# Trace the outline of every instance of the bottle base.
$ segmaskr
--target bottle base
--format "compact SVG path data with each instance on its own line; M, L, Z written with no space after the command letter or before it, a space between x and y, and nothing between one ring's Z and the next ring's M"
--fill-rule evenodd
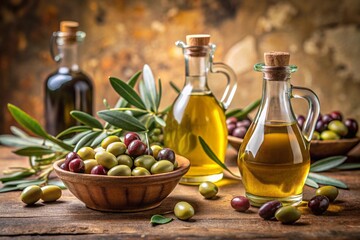
M251 205L255 207L261 207L264 203L275 200L281 201L283 205L291 205L295 206L300 204L302 202L303 194L294 195L287 197L282 198L270 197L265 197L254 195L249 193L245 193L245 195L249 200Z
M203 175L197 176L191 175L182 177L180 181L180 184L191 185L198 185L205 181L216 182L222 179L223 178L223 174L221 171L221 173L209 175Z

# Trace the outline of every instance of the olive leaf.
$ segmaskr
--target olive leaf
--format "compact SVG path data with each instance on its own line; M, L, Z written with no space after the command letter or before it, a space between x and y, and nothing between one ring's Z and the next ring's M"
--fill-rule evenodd
M173 219L173 218L164 217L164 216L156 214L152 216L150 222L153 226L155 225L166 224L174 220Z
M100 132L102 133L98 135L92 142L90 146L91 147L95 147L99 145L108 135L104 130L103 132Z
M67 188L63 182L60 180L52 179L48 181L48 184L51 185L55 185L59 187L64 190L64 189L68 189Z
M86 126L75 126L68 128L61 132L55 137L57 138L61 138L69 134L73 133L77 133L86 131L91 129L90 127Z
M100 135L100 132L90 132L90 133L86 135L81 139L79 141L76 145L73 151L76 152L81 148L86 146L90 146L93 140L99 135Z
M8 192L13 191L22 190L17 186L5 186L1 188L0 189L0 193Z
M77 120L82 123L90 127L95 128L102 129L103 127L101 123L95 118L89 114L81 111L74 110L70 112L70 115Z
M140 71L139 71L133 75L127 83L130 87L134 88L134 87L136 84L142 72ZM118 108L127 107L129 105L127 101L124 98L120 97L118 101L115 105L114 108Z
M222 163L216 155L211 149L201 136L198 136L199 141L203 149L210 159L212 160L222 168L228 172L233 176L240 179L241 177L235 174L229 169L227 167L224 163Z
M170 86L179 94L181 91L179 87L177 86L176 85L174 82L170 81Z
M146 109L146 108L142 100L132 87L127 84L119 79L118 79L114 77L110 77L109 79L112 86L115 91L128 102L134 106L139 108L142 109Z
M324 159L317 161L312 164L311 163L310 170L312 172L321 172L329 170L339 166L345 162L347 158L346 156L335 156L331 157L325 158Z
M157 101L156 105L158 110L158 108L159 108L161 100L162 94L162 85L160 77L158 80L158 88L159 88L156 101Z
M28 170L16 172L12 174L5 176L1 178L0 177L0 181L4 183L10 181L16 180L31 176L34 174L35 174L35 170L31 169L26 169Z
M123 129L127 131L133 131L138 132L145 131L147 130L143 123L141 123L138 119L123 112L116 111L110 110L104 110L98 112L99 117L101 118L110 124L116 127Z
M54 153L54 151L50 149L44 147L36 146L28 146L30 147L26 147L14 150L13 152L18 155L25 156L41 156Z
M157 116L154 115L154 118L157 123L163 127L167 126L166 125L165 121L161 118Z
M251 103L244 108L243 109L239 109L231 110L226 113L226 118L233 117L235 117L240 120L245 118L248 114L254 110L260 105L261 101L261 99L259 99Z
M307 178L305 182L306 185L314 188L319 188L319 185L313 180L309 178Z
M144 98L149 102L150 108L152 110L156 112L157 110L157 94L155 82L153 74L149 65L145 64L143 68L143 83L144 83L143 87L146 89Z
M149 99L151 99L151 97L148 97L149 93L147 90L143 81L142 80L139 84L139 88L140 96L143 101L145 105L147 110L152 111L154 107Z
M13 134L16 136L23 138L26 138L30 136L25 132L19 128L15 126L11 126L10 129L10 130L12 133Z
M348 189L348 186L343 182L339 180L323 175L322 175L315 173L310 172L308 175L308 179L309 178L320 184L329 185L337 187L344 189Z
M336 167L336 169L341 170L346 170L359 169L360 167L360 163L345 163L341 165Z
M75 145L86 135L92 132L91 130L87 130L87 131L82 132L76 135L70 139L67 140L72 144Z

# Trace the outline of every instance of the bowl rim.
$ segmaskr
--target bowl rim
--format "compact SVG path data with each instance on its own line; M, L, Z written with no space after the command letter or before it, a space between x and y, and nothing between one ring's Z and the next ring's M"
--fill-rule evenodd
M60 179L66 178L66 180L71 180L80 179L84 181L98 181L105 182L103 181L109 182L113 181L118 182L124 182L128 184L136 184L144 182L155 181L167 181L182 176L189 170L190 166L190 161L184 157L176 154L176 160L178 163L178 168L170 172L151 175L137 176L115 176L101 175L87 174L83 173L81 174L68 171L61 169L60 166L66 159L61 159L53 163L54 168L56 173Z

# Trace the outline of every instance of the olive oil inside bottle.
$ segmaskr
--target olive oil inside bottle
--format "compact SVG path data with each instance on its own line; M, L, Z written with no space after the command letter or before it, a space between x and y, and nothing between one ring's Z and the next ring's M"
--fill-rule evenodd
M259 124L251 126L241 146L238 158L238 164L247 194L264 198L269 200L285 198L302 194L303 188L310 166L310 158L308 146L302 135L296 123L269 122L264 125Z
M189 171L182 180L182 183L193 184L197 184L203 181L209 180L214 181L221 179L223 175L222 169L207 156L198 140L198 136L202 137L220 159L224 162L227 143L227 131L224 112L215 97L209 92L192 92L189 94L181 93L175 102L173 107L169 113L166 122L164 141L166 146L174 150L178 154L182 155L189 159L191 163L191 167Z

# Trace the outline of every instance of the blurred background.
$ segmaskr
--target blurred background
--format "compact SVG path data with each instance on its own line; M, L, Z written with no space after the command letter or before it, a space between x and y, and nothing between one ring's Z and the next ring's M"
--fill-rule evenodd
M291 63L299 66L299 72L292 74L292 84L312 88L318 94L323 114L338 109L347 117L352 117L360 120L360 32L360 0L330 0L324 1L302 0L276 1L256 0L155 0L151 1L139 0L118 1L112 0L51 0L0 0L0 133L7 133L14 121L7 110L6 103L16 104L44 124L43 112L44 82L48 75L56 70L57 65L52 59L49 52L49 39L53 32L59 30L59 22L63 20L71 20L80 22L80 30L87 33L81 54L82 69L93 79L95 90L95 111L104 109L102 101L105 97L111 105L116 103L118 97L109 84L108 77L115 76L125 80L142 68L145 63L150 65L156 78L160 77L163 82L164 95L162 101L162 107L166 107L178 96L170 87L169 82L173 81L179 86L183 85L185 72L182 51L174 46L176 40L185 40L186 34L207 33L211 34L211 41L217 45L215 60L229 64L238 75L238 90L230 108L240 108L261 97L262 75L253 71L253 64L263 61L263 51L289 51L291 55ZM223 90L224 79L213 76L210 80L214 92L219 96ZM294 102L296 112L305 113L306 103Z

